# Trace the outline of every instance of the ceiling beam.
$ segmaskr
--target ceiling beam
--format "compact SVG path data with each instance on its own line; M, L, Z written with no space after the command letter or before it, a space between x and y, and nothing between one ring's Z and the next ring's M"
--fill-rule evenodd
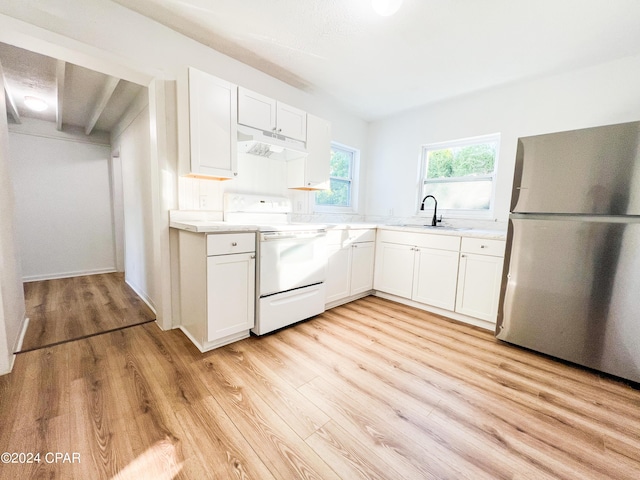
M0 63L0 80L4 88L4 92L6 101L6 109L8 114L12 117L14 122L21 125L21 120L13 98L10 92L8 87L8 83L4 74L4 71Z
M98 120L102 114L120 80L120 79L113 77L108 77L108 78L99 96L89 120L89 121L85 127L85 134L89 136Z
M62 131L63 127L62 121L63 117L64 97L65 74L66 66L66 62L61 60L57 60L56 67L56 78L57 100L56 118L57 128L58 131Z

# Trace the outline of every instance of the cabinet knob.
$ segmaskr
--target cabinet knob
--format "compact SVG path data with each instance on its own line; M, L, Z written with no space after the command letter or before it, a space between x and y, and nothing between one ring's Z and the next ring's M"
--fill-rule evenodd
M234 247L237 246L237 242L233 242L230 244Z
M282 131L282 128L281 128L276 131L280 132Z
M461 258L466 258L466 255L465 254L461 254Z
M352 246L353 248L357 248L357 244L352 244Z
M236 172L234 172L233 175L236 176L239 174Z
M488 246L486 245L481 245L480 248L483 249L488 248Z
M251 259L255 259L256 257L256 255L251 255L250 257Z

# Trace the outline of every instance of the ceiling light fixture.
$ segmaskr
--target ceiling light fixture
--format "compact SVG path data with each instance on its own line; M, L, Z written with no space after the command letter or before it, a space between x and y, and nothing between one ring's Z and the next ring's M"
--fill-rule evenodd
M400 8L402 4L403 0L372 0L372 7L375 12L379 15L384 16L390 16L396 13Z
M31 96L25 96L24 99L25 105L30 109L39 112L46 110L48 106L46 102L39 98Z

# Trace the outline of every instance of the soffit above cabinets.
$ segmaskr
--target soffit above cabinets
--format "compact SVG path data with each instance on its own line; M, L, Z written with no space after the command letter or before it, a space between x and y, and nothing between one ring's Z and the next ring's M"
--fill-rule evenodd
M87 135L94 131L110 131L117 123L135 98L145 87L79 66L6 44L0 42L0 64L4 73L5 95L8 107L8 118L10 123L21 123L23 118L32 118L56 123L59 131L69 126L82 130ZM32 110L25 105L25 96L32 96L44 100L47 105L46 110L39 112Z

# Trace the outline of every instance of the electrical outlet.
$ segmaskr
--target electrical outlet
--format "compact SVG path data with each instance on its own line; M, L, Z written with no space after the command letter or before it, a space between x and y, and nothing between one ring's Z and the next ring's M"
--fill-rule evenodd
M200 198L199 207L204 210L207 209L207 196L205 195L201 195Z
M303 203L302 201L298 201L297 204L296 212L297 210L297 212L301 212L303 209Z

